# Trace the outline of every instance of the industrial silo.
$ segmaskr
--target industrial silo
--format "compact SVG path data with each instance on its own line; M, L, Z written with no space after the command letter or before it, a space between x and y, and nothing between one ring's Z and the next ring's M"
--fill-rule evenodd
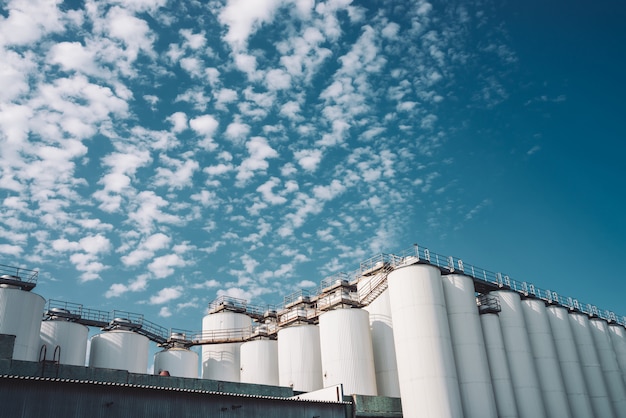
M344 393L375 396L377 392L373 352L369 322L369 313L361 309L347 309L337 309L323 313L319 318L320 341L323 383L324 387L340 384L343 384Z
M180 346L174 346L155 353L154 360L154 370L155 374L159 374L162 371L167 371L170 376L189 378L198 378L199 362L199 357L197 353L187 348Z
M568 310L561 306L552 305L547 307L547 312L561 369L571 411L574 418L587 418L593 416L593 411L588 391L583 373L580 359L569 320Z
M578 312L573 312L569 314L570 322L581 362L583 374L584 375L593 411L595 417L610 418L615 417L612 404L610 400L607 387L604 378L598 355L590 328L589 318L586 314Z
M89 361L89 366L93 367L126 370L132 373L136 373L147 374L148 360L149 341L147 337L126 329L118 328L95 335L91 339L91 343Z
M497 417L497 411L484 341L476 301L473 279L467 276L458 274L443 275L443 287L450 330L463 409L465 418L480 418Z
M463 414L453 351L440 272L438 268L430 265L418 264L395 268L387 277L394 330L394 338L403 411L406 417L429 416L442 418L459 417Z
M522 306L530 343L545 403L547 415L551 418L568 418L572 416L559 361L544 301L539 299L526 299L522 301Z
M309 392L321 389L323 387L322 376L321 351L319 329L316 325L304 324L280 329L278 332L278 356L279 386L285 386L292 387L294 391Z
M608 329L609 327L609 333L614 351L615 351L617 360L621 370L624 381L626 385L626 329L622 325L615 323L610 323Z
M626 418L626 391L616 356L611 343L607 322L600 318L593 318L589 321L590 328L599 357L600 363L607 386L607 390L613 406L616 417L621 418Z
M507 357L517 403L518 414L522 418L531 418L546 417L546 411L529 339L523 312L520 296L516 291L501 290L489 293L498 297L501 311L499 315L504 344L507 353Z
M236 382L240 382L240 348L244 340L251 335L252 318L242 313L226 311L207 314L202 320L202 339L212 343L202 345L202 378L206 379Z
M45 359L58 361L61 364L80 366L85 366L88 335L89 331L87 327L81 324L54 317L53 318L42 322L40 332L41 342L45 347Z
M260 340L254 340L243 343L240 349L240 382L245 383L279 386L278 365L278 344L276 340L262 339Z
M389 300L389 291L385 290L368 305L362 308L369 312L369 318L371 331L376 377L377 390L379 396L400 397L400 392L398 376L398 372L393 335L393 326L391 318L391 308Z
M29 291L21 290L19 287L2 284L0 287L0 334L16 335L13 353L13 359L17 360L32 361L38 361L40 346L40 329L45 301L41 296Z
M497 313L484 312L486 313L481 313L480 318L492 382L498 414L498 418L516 418L519 416L517 410L515 395L511 378L508 361L503 339L499 317Z

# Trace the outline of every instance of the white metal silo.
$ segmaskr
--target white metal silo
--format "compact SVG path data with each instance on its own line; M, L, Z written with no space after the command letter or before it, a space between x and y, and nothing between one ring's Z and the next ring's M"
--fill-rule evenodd
M521 302L535 364L544 399L547 415L551 418L571 418L572 414L554 341L544 301L537 299L526 299Z
M578 312L573 312L569 314L570 322L581 362L582 369L595 418L596 417L611 418L615 416L598 355L593 339L590 328L589 318L586 314Z
M560 306L553 305L547 307L547 313L550 324L561 369L571 411L574 418L587 418L593 416L593 411L588 391L583 373L580 359L569 320L569 315L567 309Z
M199 370L199 354L184 347L171 347L155 353L154 358L154 372L157 374L162 371L168 371L170 376L189 378L198 378Z
M126 370L132 373L137 373L146 374L148 365L149 338L129 330L117 329L104 332L91 337L91 341L89 361L89 366L93 367Z
M516 418L519 416L517 411L516 400L509 368L508 361L503 339L499 317L497 313L482 313L480 318L487 355L498 414L498 418Z
M38 361L40 346L40 329L45 301L41 296L31 292L22 290L16 287L2 285L0 288L0 334L16 335L14 346L13 355L13 359L17 360L32 361Z
M289 326L278 331L278 356L279 386L285 386L292 387L294 391L309 392L323 388L320 337L318 326L306 324L306 325Z
M236 382L240 382L240 349L242 342L227 342L231 341L243 341L251 335L252 318L242 313L226 311L206 315L203 319L202 326L202 339L214 342L225 341L221 343L214 343L202 345L202 378L206 379Z
M394 338L398 368L402 407L404 415L408 417L429 416L442 418L459 417L463 414L453 351L440 271L436 266L417 264L397 268L388 274L388 282L394 332Z
M589 322L591 331L599 358L607 388L608 393L611 400L616 417L622 418L626 418L626 390L616 356L611 343L607 322L600 318L592 318Z
M278 344L276 340L254 340L243 343L240 349L240 377L242 383L259 384L277 386L279 385L278 368Z
M547 416L538 376L530 344L522 307L520 295L515 291L500 290L489 293L498 297L501 310L499 314L501 328L515 394L519 416L523 418L535 418Z
M368 311L370 323L376 375L377 390L379 396L400 397L400 392L398 376L398 372L393 335L393 326L391 318L391 308L389 300L389 291L387 289L363 309Z
M497 417L497 410L480 320L477 306L473 278L458 274L443 275L443 287L450 330L458 378L463 410L465 418L480 418Z
M617 360L621 370L624 382L626 383L626 329L621 325L614 323L609 324L609 333L611 340L613 348L615 351Z
M89 331L87 327L81 324L60 319L53 319L42 322L40 331L41 343L46 346L46 360L58 360L60 364L80 366L85 366L88 335Z
M340 384L343 384L344 393L375 396L377 392L373 352L369 322L369 313L361 309L352 309L348 308L329 311L320 315L319 320L321 355L323 383L324 387Z

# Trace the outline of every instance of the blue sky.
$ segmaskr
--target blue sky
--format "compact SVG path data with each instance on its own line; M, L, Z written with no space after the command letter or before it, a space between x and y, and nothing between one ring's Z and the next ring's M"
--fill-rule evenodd
M79 303L91 308L137 312L164 326L198 330L208 302L223 294L262 304L278 304L287 293L313 287L330 274L355 270L359 262L381 252L398 252L416 243L435 251L626 315L623 299L626 289L620 267L626 254L624 110L625 6L618 2L425 2L274 0L184 1L70 1L17 0L1 2L0 19L0 263L41 270L37 292L46 298Z

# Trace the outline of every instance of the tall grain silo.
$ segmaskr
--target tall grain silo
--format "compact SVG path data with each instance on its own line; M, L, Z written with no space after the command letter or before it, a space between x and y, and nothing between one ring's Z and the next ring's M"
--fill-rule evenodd
M157 374L162 371L167 371L170 376L189 378L198 378L199 372L199 358L198 353L182 346L172 346L154 354L154 372Z
M626 418L626 390L622 376L610 338L607 322L603 319L599 318L592 318L589 322L591 331L598 354L601 366L607 387L608 393L611 400L616 417L621 418Z
M87 327L81 324L65 320L61 318L52 319L41 322L40 336L42 345L45 345L45 359L50 361L53 360L57 361L61 364L80 366L85 366L88 335L89 331Z
M498 314L491 312L481 313L480 318L487 355L492 383L494 390L496 405L499 418L515 418L519 417L517 410L516 400L506 352Z
M226 311L207 314L202 320L202 339L209 340L216 343L202 345L202 378L207 379L236 382L240 382L240 348L243 342L227 342L231 341L244 341L251 333L252 319L243 313Z
M501 310L499 315L502 333L517 403L518 414L522 418L531 418L546 417L546 411L528 335L523 313L520 295L516 292L507 290L501 290L489 293L498 297Z
M569 320L568 312L566 308L557 305L547 306L547 313L551 328L567 394L571 412L573 418L587 418L593 416L593 411L588 390L586 385L581 363L573 333Z
M610 323L608 329L609 327L609 334L611 339L612 345L615 351L617 360L621 370L623 379L626 384L626 329L622 325L615 323Z
M526 299L521 302L532 352L545 402L547 415L551 418L571 418L572 415L557 353L544 301L537 299Z
M91 338L91 343L89 361L89 366L93 367L126 370L132 373L137 373L146 374L148 365L149 338L126 329L122 328L124 327L108 331L95 335Z
M398 368L402 407L404 415L409 417L428 416L443 418L459 417L463 414L450 332L448 322L441 274L437 267L424 264L416 264L396 268L387 276L394 332L394 339Z
M285 386L292 387L294 391L309 392L321 389L323 386L320 338L319 328L316 325L306 324L296 325L278 330L278 356L279 386Z
M362 308L369 312L369 317L371 330L376 376L377 391L379 396L400 397L400 392L398 376L398 372L393 335L393 326L391 318L391 308L389 300L389 291L385 290L368 305Z
M45 301L43 297L29 291L23 290L17 286L2 284L0 286L0 334L16 335L14 344L13 359L27 361L38 361L40 346L40 329ZM19 280L18 276L13 276L3 275L3 277L15 277L15 281Z
M615 413L611 402L598 355L590 328L589 318L586 314L578 312L573 312L569 314L570 322L581 362L582 369L594 414L595 417L610 418L615 417Z
M472 278L461 274L449 274L443 276L443 287L451 336L462 403L465 418L480 418L497 417L497 411L485 345L476 301L474 284Z
M279 386L278 365L278 345L277 340L261 339L259 340L254 340L243 343L240 349L240 382L245 383Z
M320 315L319 320L321 355L323 383L324 387L340 384L343 384L344 393L375 396L377 395L376 381L373 352L369 322L369 314L365 310L353 308L330 310Z

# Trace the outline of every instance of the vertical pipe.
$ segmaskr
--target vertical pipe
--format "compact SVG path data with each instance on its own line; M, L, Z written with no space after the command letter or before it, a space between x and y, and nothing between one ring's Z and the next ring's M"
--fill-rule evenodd
M454 354L464 415L465 418L497 418L497 411L482 330L477 307L473 280L468 276L456 274L443 275L443 287Z
M397 359L403 414L408 417L429 416L441 418L463 417L462 408L443 291L440 269L430 265L418 264L398 268L388 274L388 278L396 355Z

